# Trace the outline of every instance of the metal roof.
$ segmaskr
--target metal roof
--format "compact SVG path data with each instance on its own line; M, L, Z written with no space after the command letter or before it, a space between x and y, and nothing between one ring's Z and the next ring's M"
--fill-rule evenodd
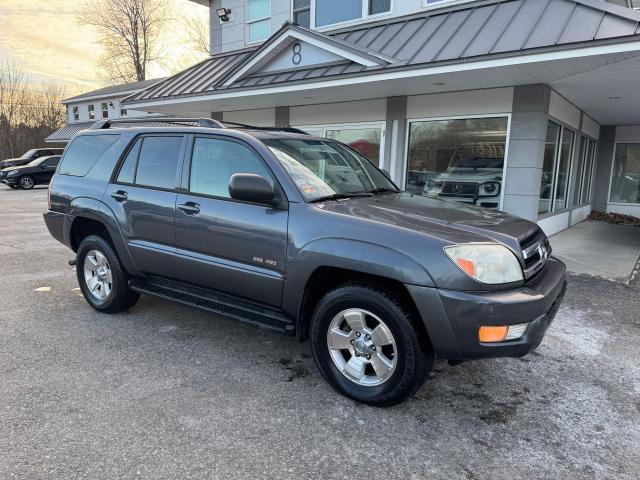
M344 63L304 68L282 72L257 73L240 79L228 86L222 86L222 81L254 57L285 29L308 30L296 25L285 25L260 47L216 56L153 87L126 98L126 102L133 103L196 95L211 94L227 89L258 88L264 85L292 82L302 82L351 75L363 75L399 68L417 68L432 64L456 63L488 57L503 57L523 55L544 49L556 50L609 41L637 40L640 35L640 12L617 6L598 0L480 0L459 5L381 21L368 23L323 33L312 32L316 36L378 54L394 61L373 67L367 67L345 59Z
M132 92L132 91L141 90L151 86L165 79L163 78L159 78L157 79L145 80L131 83L108 86L103 88L84 93L64 100L61 102L64 104L79 101L90 98L112 97L119 93Z
M96 121L92 121L90 122L84 122L69 124L61 128L53 133L43 140L48 143L55 143L68 142L75 134L92 126Z

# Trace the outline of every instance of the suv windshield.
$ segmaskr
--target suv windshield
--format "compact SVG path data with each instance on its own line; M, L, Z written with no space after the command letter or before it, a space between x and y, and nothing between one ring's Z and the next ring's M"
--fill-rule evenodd
M363 156L337 142L320 140L292 139L269 139L264 142L288 172L307 201L316 201L333 198L372 194L389 191L398 192L397 188L381 171L376 168Z
M20 158L22 159L26 159L32 157L33 155L37 150L38 149L31 149L23 154Z

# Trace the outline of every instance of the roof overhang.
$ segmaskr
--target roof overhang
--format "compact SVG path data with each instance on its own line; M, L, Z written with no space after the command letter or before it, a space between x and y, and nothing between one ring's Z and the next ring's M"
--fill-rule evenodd
M547 84L580 107L602 124L640 123L640 95L632 94L640 83L640 39L625 43L608 44L556 51L549 51L507 58L495 58L444 65L434 65L417 69L394 69L341 78L322 79L315 81L259 86L251 88L219 90L201 95L129 104L128 108L164 113L195 113L208 115L212 112L248 110L281 106L294 106L382 98L403 95L416 95L542 83ZM623 90L630 97L621 102L611 102L609 97L615 97ZM610 78L608 86L600 85L603 77ZM625 76L612 75L617 69L624 70Z

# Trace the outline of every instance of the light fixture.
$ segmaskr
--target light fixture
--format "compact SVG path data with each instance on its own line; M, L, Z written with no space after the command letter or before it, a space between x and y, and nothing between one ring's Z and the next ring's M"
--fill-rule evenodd
M220 8L216 10L217 15L220 21L225 23L230 21L229 15L231 14L231 9L227 8Z

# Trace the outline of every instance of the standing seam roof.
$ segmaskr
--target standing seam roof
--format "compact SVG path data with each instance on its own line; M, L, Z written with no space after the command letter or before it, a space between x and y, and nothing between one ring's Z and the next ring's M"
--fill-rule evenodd
M257 73L238 80L228 87L221 86L222 80L246 63L260 47L215 56L150 88L126 98L127 103L201 94L232 88L252 87L294 81L309 81L316 78L365 73L401 67L420 66L442 62L455 62L488 55L520 54L538 48L563 47L586 42L638 36L640 29L640 13L598 0L480 0L464 4L322 33L309 31L314 35L380 55L390 60L387 64L367 68L347 60L341 69L334 65L314 66L289 72ZM302 29L294 24L282 28ZM272 35L271 40L281 34L282 29Z

